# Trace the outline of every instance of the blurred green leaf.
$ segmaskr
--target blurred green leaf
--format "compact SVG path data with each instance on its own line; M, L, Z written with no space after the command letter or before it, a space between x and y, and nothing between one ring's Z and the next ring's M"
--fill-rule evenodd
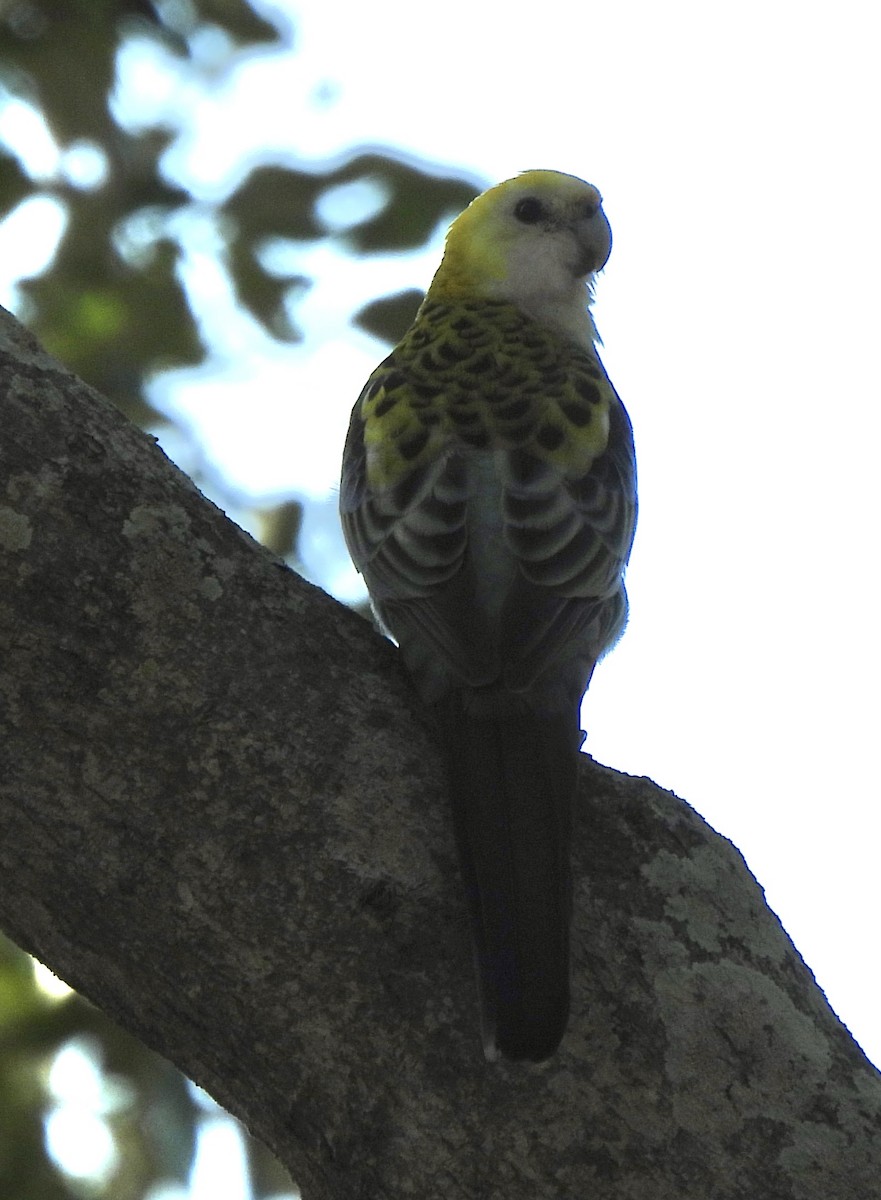
M275 41L279 36L279 30L269 19L260 16L243 0L197 0L196 6L203 21L212 23L222 28L241 45L253 45Z
M256 165L222 207L222 211L234 221L236 235L253 247L271 237L287 238L300 241L313 240L324 236L324 230L316 220L313 211L314 201L326 185L326 177L316 176L293 165Z
M389 343L397 343L415 319L418 308L424 297L424 293L417 289L410 289L399 293L373 301L358 311L353 318L353 323L367 332Z
M381 181L389 196L387 205L379 214L354 228L346 237L354 253L371 253L406 250L420 247L442 222L450 221L473 199L481 188L457 177L438 176L436 172L377 152L360 153L331 176L336 184L360 178L372 178Z
M16 207L19 202L32 193L32 185L14 157L5 152L0 145L0 219Z
M270 508L257 510L257 530L260 542L280 557L288 557L295 554L303 518L303 505L295 501L288 501Z
M116 51L120 21L134 17L143 28L160 27L154 7L143 0L11 0L0 9L0 56L15 64L17 71L26 73L30 97L37 102L57 140L63 143L85 135L103 143L112 124L106 102L114 77Z
M436 171L397 159L392 153L362 152L321 174L286 163L256 165L220 208L228 224L229 260L238 299L277 338L294 341L300 336L283 307L291 281L273 277L261 263L261 254L273 239L310 243L331 235L317 211L321 198L342 185L362 181L371 183L386 199L377 212L354 221L338 238L351 253L389 253L405 251L422 245L441 223L451 218L470 202L479 189L460 179L437 176ZM386 308L367 306L356 318L358 325L385 338L399 328L399 315L407 310L409 300L389 301Z
M295 167L278 165L261 165L252 169L243 182L226 200L220 210L228 240L228 257L237 300L256 317L273 336L285 341L300 341L302 335L293 324L285 308L285 298L291 287L291 279L275 277L261 263L261 253L271 239L288 239L296 241L314 241L324 235L313 214L314 201L323 184L312 175Z
M136 422L154 424L161 418L145 401L143 387L146 376L163 368L201 362L205 351L175 272L180 253L176 244L167 240L158 243L151 261L139 271L126 266L108 245L95 258L81 257L75 229L66 236L54 270L21 285L23 292L33 304L34 317L29 323L46 348L88 382L113 399Z

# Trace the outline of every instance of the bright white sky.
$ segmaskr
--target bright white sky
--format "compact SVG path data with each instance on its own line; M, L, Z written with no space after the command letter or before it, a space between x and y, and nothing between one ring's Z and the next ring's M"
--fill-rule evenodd
M881 109L875 16L862 0L828 4L751 0L738 4L546 1L529 8L456 0L428 9L402 0L274 0L295 22L295 52L244 61L231 87L173 84L157 51L129 55L120 113L195 112L193 132L168 155L167 168L214 197L244 159L274 151L321 163L367 143L467 171L486 185L536 166L582 175L601 189L616 241L594 307L606 366L634 421L640 473L641 518L628 581L633 613L625 639L596 676L585 707L589 749L600 761L673 789L738 846L836 1010L875 1062L881 1062L879 816L878 490L876 472L881 386L873 354L879 323L878 114ZM189 259L187 279L194 293L215 297L206 333L219 346L213 366L160 385L155 396L184 420L231 482L253 501L294 493L309 501L303 553L314 577L345 598L360 594L335 525L333 492L348 413L364 379L386 348L349 328L348 316L369 298L407 286L426 286L441 250L389 260L348 260L326 244L297 254L296 265L317 282L296 316L309 335L307 346L278 349L235 310L211 264L212 238L206 231Z

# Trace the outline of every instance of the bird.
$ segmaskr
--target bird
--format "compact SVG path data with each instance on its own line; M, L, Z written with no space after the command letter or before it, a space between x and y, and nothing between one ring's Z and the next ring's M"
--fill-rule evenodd
M571 842L582 741L580 707L596 664L621 636L629 611L624 579L637 523L636 465L631 421L598 356L599 339L591 312L595 280L611 253L611 230L597 188L575 176L552 170L528 170L479 194L449 227L441 261L411 327L369 377L353 409L344 448L340 493L340 518L349 552L367 587L378 623L396 642L420 700L433 712L445 751L455 839L472 922L485 1058L540 1063L558 1051L570 1014Z

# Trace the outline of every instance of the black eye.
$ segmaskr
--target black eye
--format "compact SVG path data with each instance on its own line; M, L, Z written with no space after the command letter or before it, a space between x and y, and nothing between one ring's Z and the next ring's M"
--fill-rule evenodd
M546 214L544 207L541 201L534 197L526 197L518 201L514 209L514 214L517 219L523 223L528 224L535 224L544 218Z

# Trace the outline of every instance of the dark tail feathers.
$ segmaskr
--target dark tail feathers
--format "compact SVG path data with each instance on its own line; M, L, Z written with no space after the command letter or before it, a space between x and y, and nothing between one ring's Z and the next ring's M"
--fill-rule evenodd
M516 712L488 719L468 714L457 696L443 704L455 827L463 875L472 912L483 1011L484 1041L487 1056L540 1062L554 1053L564 1033L569 1013L569 936L571 912L570 856L573 807L581 737L576 714L547 717L528 712Z

